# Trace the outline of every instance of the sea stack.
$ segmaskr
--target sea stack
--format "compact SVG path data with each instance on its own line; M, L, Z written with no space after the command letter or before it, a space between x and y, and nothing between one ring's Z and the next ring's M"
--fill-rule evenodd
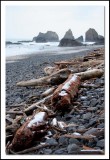
M86 30L85 36L85 40L89 42L94 42L98 41L98 34L95 29L91 28L87 31Z
M83 42L83 36L81 36L76 39L75 40L79 42Z
M73 33L72 32L70 28L65 34L64 37L64 39L74 39Z
M50 31L45 32L47 33L41 33L41 32L37 35L39 36L34 37L33 40L33 41L38 42L58 42L59 40L59 38L56 32Z
M104 37L102 35L98 35L97 31L95 29L91 28L85 33L85 40L88 42L97 42L94 44L104 44Z
M83 44L75 40L73 34L71 30L70 29L65 33L64 38L61 39L59 45L61 47L71 47L78 46L82 46Z

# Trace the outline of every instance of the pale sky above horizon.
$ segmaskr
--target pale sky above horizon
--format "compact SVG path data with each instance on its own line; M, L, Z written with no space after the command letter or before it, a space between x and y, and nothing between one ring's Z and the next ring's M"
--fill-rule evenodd
M71 29L74 36L76 38L82 35L84 36L86 31L90 28L94 28L98 33L99 34L104 36L104 6L92 6L88 5L90 6L6 6L5 23L6 39L30 39L30 40L40 32L46 33L48 31L53 31L57 33L60 39L64 37L65 32L69 29Z

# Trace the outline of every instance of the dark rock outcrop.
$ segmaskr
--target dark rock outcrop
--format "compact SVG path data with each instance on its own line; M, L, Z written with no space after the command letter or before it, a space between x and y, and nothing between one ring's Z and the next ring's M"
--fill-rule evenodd
M8 45L13 44L11 41L6 41L5 44Z
M104 43L104 37L101 35L97 35L99 34L95 31L96 30L91 28L86 32L85 37L86 35L85 40L91 42L97 42L94 44L101 45L99 44L103 45Z
M90 28L85 34L85 40L90 42L94 42L98 41L98 34L95 30L95 29Z
M74 39L73 33L72 32L70 28L65 34L64 37L64 39Z
M83 44L75 40L71 30L70 29L65 33L64 38L61 39L59 45L60 47L64 47L62 46L67 47L71 47L78 46L82 46Z
M30 40L20 40L22 41L18 41L18 43L28 43L33 41Z
M73 39L68 39L62 38L64 39L61 39L59 46L62 47L71 47L78 46L82 46L83 44Z
M19 45L23 43L16 42L14 43L10 41L6 41L6 43L4 44L9 45Z
M40 32L38 36L33 38L33 41L38 42L58 42L59 41L59 37L58 37L57 33L50 31L45 32L47 33L42 33Z
M81 42L83 42L83 36L81 36L77 38L76 41Z

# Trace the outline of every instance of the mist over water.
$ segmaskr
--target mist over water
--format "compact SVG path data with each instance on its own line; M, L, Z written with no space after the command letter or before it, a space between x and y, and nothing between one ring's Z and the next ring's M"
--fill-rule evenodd
M44 43L28 42L20 42L22 44L12 44L6 45L5 50L6 48L6 57L11 56L20 55L32 53L42 52L48 50L46 51L50 50L57 49L59 44L59 42L50 42ZM17 41L14 40L10 42L16 43L14 42L19 42Z
M48 51L46 52L51 51L60 51L65 48L65 49L68 47L58 47L59 43L60 42L50 42L44 43L28 42L19 42L22 44L9 44L5 46L5 53L6 57L20 55L35 53L37 53L35 54L45 52ZM22 40L10 39L9 41L13 43L15 43L19 41L24 41ZM83 44L85 44L90 45L95 43L93 42L83 42ZM76 48L75 46L74 48ZM71 48L72 50L72 47Z

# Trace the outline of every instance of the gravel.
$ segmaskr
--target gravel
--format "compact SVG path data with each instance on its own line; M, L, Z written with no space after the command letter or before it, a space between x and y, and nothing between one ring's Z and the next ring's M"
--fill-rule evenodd
M33 87L18 87L17 88L16 83L23 80L35 79L40 77L45 76L44 70L43 72L44 67L52 65L53 67L55 61L68 60L72 59L76 56L80 56L87 55L89 51L83 51L85 52L80 52L76 54L63 54L61 55L37 54L29 56L25 59L21 59L16 62L10 63L6 63L6 106L7 110L9 109L10 105L18 104L23 102L27 102L29 103L32 96L36 98L33 99L33 103L38 101L41 97L39 96L48 88L46 87L39 87L41 88ZM81 135L88 135L96 133L98 129L104 129L104 120L105 116L103 112L104 108L104 76L100 77L102 78L91 79L92 83L96 85L102 85L98 88L79 88L79 93L77 99L76 97L76 102L78 102L81 104L76 108L79 110L74 110L74 111L71 115L70 113L71 109L67 112L62 115L59 112L56 117L58 121L64 121L66 124L73 123L77 125L73 126L67 127L67 134L72 134L76 131L77 133L80 129ZM51 145L48 147L43 149L39 149L35 154L45 154L49 155L54 154L73 154L79 152L82 148L83 145L94 148L99 149L103 149L105 148L104 139L104 135L98 136L94 138L95 139L89 141L84 139L79 139L63 137L63 136L59 134L59 138L51 137L50 139L46 139L45 142ZM52 134L56 136L56 132L55 130L51 130ZM76 105L73 105L72 108L73 110Z

